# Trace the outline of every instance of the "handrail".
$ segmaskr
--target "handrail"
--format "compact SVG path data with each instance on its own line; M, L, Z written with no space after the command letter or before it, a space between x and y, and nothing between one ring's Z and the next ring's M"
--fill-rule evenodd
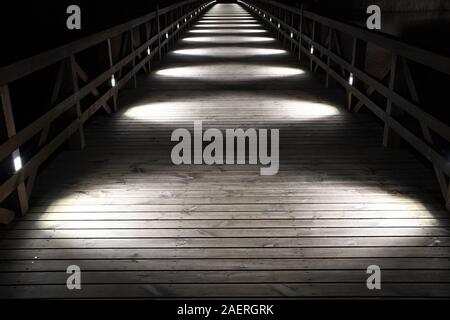
M150 62L155 55L161 56L171 42L207 8L216 1L188 0L155 11L125 23L12 64L0 69L0 99L8 139L0 144L0 161L11 156L14 163L16 156L20 159L20 166L0 184L0 203L17 190L18 206L12 210L0 208L0 215L14 215L13 210L25 213L28 208L28 201L39 166L65 142L77 135L79 147L83 147L84 143L83 124L101 107L108 113L112 112L109 101L113 100L115 112L118 92L133 78L136 82L136 74L143 69L150 73ZM59 69L51 104L54 105L49 111L18 132L15 125L13 104L10 95L9 85L13 82L59 62ZM103 44L107 44L109 63L109 68L93 79L89 79L76 60L76 54L84 50ZM50 141L48 134L50 125L72 109L76 117ZM129 38L130 47L117 62L113 61L112 39L121 35ZM39 133L40 135L38 150L26 161L20 158L21 147ZM73 93L60 102L56 103L65 71L70 73ZM85 108L81 109L81 100L91 94L96 98L94 102ZM98 87L111 81L110 88L106 92L100 93ZM145 26L145 36L136 41L135 36L136 31L141 32ZM131 65L131 69L122 75L123 68ZM165 23L161 29L161 17L164 17ZM79 88L79 80L86 84Z
M110 39L123 33L128 30L132 29L149 21L156 17L156 11L140 17L136 18L130 21L110 28L72 42L25 59L4 67L0 68L0 86L12 82L32 73L44 68L72 55ZM199 1L197 0L187 0L159 10L159 14L161 15L184 6Z
M450 75L450 58L404 43L397 39L377 32L373 32L360 27L334 20L309 11L276 2L272 0L238 0L245 6L258 18L263 21L269 26L281 37L291 45L291 50L297 54L300 61L303 54L309 58L311 71L315 71L319 68L325 71L327 87L332 78L347 91L349 109L358 112L364 105L384 122L384 132L383 143L387 146L393 144L396 136L402 138L433 164L446 206L450 211L450 162L436 143L435 135L450 143L450 128L447 124L428 113L422 107L409 67L409 61L425 66L436 72ZM391 53L391 59L386 74L389 79L388 85L367 73L364 69L364 61L368 43L377 45ZM351 62L343 56L336 33L353 38L353 46ZM399 63L403 64L403 74L411 98L404 96L396 91L397 76ZM420 136L403 122L400 111L405 113L418 121ZM370 97L375 91L386 98L387 102L386 106L381 106L374 102ZM316 31L318 24L328 37L324 45L318 38ZM336 71L333 65L337 65L340 70ZM338 46L333 44L333 40L338 42ZM355 105L354 97L359 101Z

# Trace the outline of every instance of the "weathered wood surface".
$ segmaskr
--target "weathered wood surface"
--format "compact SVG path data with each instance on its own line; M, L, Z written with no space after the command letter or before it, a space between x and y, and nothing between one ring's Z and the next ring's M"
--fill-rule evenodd
M256 23L241 8L230 5L215 5L199 23L203 26L186 33L177 46L150 76L138 78L138 89L128 91L119 102L122 108L110 118L98 117L86 125L86 150L61 153L38 178L29 214L3 230L0 245L0 298L191 297L450 297L450 217L441 203L439 189L431 170L407 150L391 150L382 148L382 128L365 114L349 114L344 107L345 97L326 89L281 48L270 33L256 27L221 27L216 24ZM192 128L194 120L204 120L204 128L280 128L280 172L277 176L264 177L259 175L259 166L173 166L170 160L172 130L181 127ZM366 267L377 264L382 270L382 291L369 291L366 286ZM79 265L82 271L82 291L69 291L65 286L68 265ZM206 28L207 20L213 20L215 26Z

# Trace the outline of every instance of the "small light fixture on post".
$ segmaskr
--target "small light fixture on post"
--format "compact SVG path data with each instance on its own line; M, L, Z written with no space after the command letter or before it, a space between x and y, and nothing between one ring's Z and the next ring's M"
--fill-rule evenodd
M14 151L12 155L13 159L14 168L16 172L20 171L22 168L22 160L20 156L20 152L18 148L17 150Z
M354 77L352 73L350 73L349 80L350 87L351 86L353 86L354 81Z
M111 78L111 86L114 87L116 86L116 80L114 74L113 74Z
M151 50L149 46L147 49L147 55L150 55L151 54Z
M315 46L311 45L310 53L313 54L314 54L314 47Z

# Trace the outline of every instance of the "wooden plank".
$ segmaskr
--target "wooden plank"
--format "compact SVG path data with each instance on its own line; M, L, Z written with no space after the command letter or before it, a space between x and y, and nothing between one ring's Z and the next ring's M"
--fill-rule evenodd
M293 220L289 219L277 220L269 220L262 217L259 219L246 219L212 220L192 219L187 221L183 219L177 220L157 220L123 221L37 221L23 221L16 224L15 229L20 230L73 229L157 229L164 228L173 229L177 228L181 229L234 228L334 228L353 228L360 227L364 228L373 227L382 227L386 228L391 227L450 227L450 219L356 219L342 219L338 220L330 219L325 219L315 220L309 219Z
M0 208L0 224L8 224L12 222L15 216L15 215L14 211L8 210L9 209Z
M401 236L405 237L420 236L432 236L441 237L450 236L450 230L444 227L414 228L346 228L274 228L271 227L267 228L235 228L183 229L139 229L133 230L111 229L86 229L64 230L60 229L52 230L10 230L6 236L9 239L52 239L109 238L172 238L176 237L189 238L208 238L212 237L227 238L239 238L264 237L262 236L287 238L300 237L358 237L365 236L378 237L382 236L386 237Z

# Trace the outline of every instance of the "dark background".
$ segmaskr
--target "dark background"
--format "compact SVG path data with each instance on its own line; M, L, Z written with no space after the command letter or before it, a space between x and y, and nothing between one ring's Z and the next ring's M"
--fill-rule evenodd
M161 7L167 6L178 1L172 0L127 0L123 1L99 0L45 0L41 1L0 1L0 35L2 60L0 58L0 65L4 65L30 56L40 52L69 42L92 33L117 25L155 10L157 5ZM69 15L66 12L67 7L73 4L80 6L81 12L82 27L80 31L76 30L66 30L66 20Z

